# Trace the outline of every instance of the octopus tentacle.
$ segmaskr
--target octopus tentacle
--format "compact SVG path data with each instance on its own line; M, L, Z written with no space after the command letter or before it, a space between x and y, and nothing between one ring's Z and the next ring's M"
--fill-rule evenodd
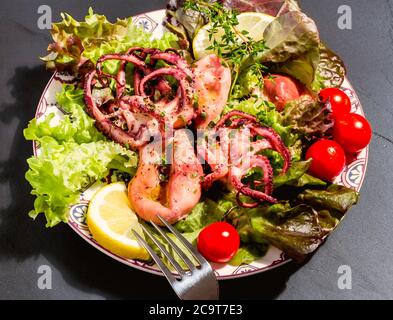
M122 60L120 66L116 79L117 80L116 89L116 96L119 100L123 94L125 90L126 82L126 67L129 61L125 60ZM141 49L143 48L133 47L135 48L131 48L124 54L128 55L130 55L136 50ZM142 62L143 62L144 58L140 57L141 56L133 55L138 59Z
M235 189L239 192L254 199L262 201L267 201L273 203L277 203L277 199L271 196L273 189L273 170L268 159L265 156L257 155L251 159L250 167L233 167L230 171L230 180ZM263 177L262 182L265 188L264 192L250 188L250 187L245 185L241 180L250 168L255 168L258 167L263 170Z
M278 133L275 132L272 128L253 125L252 124L251 128L256 134L265 138L270 142L273 148L271 149L273 149L281 154L284 160L284 164L282 170L282 174L285 174L288 170L291 164L291 155L287 147L286 147Z
M272 150L273 149L281 154L284 160L284 166L283 164L282 174L285 174L288 170L291 164L291 157L290 153L288 149L283 142L279 134L277 133L271 128L259 125L256 117L243 112L238 110L233 110L222 117L217 124L216 127L220 127L224 126L231 127L237 127L241 125L247 125L254 134L262 137L268 140L272 146ZM230 120L234 117L240 117L234 120ZM231 122L228 124L229 120Z
M94 100L92 93L92 82L97 73L94 70L87 74L84 86L84 97L87 111L92 118L96 119L95 124L98 129L111 139L118 142L124 146L129 146L136 149L147 143L139 140L136 140L120 128L116 126L102 113L97 105Z
M96 65L97 74L100 76L104 76L116 79L116 77L110 74L106 73L102 71L102 65L105 61L112 60L117 60L126 62L130 62L137 66L144 67L146 66L145 62L139 59L133 55L127 54L106 54L99 58Z
M146 96L145 87L147 82L151 81L151 80L164 75L169 75L175 78L179 83L179 87L180 87L182 91L183 97L187 97L187 95L186 88L189 87L188 81L185 79L185 75L177 69L172 67L166 67L164 68L158 69L145 76L141 81L139 86L139 90L142 96Z
M167 75L173 76L179 83L178 91L174 100L170 102L164 100L164 104L171 107L163 110L164 113L168 112L173 119L173 126L176 128L183 127L190 121L194 118L195 112L192 103L193 93L193 89L186 77L182 72L175 68L165 67L154 71L143 78L140 83L139 87L139 91L142 96L146 96L145 87L147 83L153 79ZM159 106L160 104L156 104Z
M255 208L259 206L261 204L258 202L249 203L243 202L240 198L241 193L239 190L236 194L236 199L239 206L246 208Z
M212 173L209 174L204 177L202 182L202 186L206 189L210 189L210 188L214 182L224 178L228 173L228 166L227 166L223 164L219 164Z
M174 129L183 127L195 117L195 111L192 106L193 90L193 72L187 62L175 50L164 52L157 49L134 47L129 49L123 54L110 54L104 55L98 59L95 72L87 75L85 79L85 98L89 114L96 119L96 126L107 136L124 145L128 145L134 149L140 148L146 141L138 141L142 136L146 138L152 123L158 123L164 140L173 133ZM116 92L115 99L110 101L107 105L97 105L92 96L92 89L98 82L103 87L109 87L110 79L114 79L116 83ZM134 84L135 96L125 96L126 84L126 71L128 63L132 63L134 67ZM103 72L103 63L109 60L120 60L120 66L115 75ZM178 88L175 95L171 85L165 77L167 75L174 77L178 82ZM156 69L158 59L169 63L172 67ZM151 95L147 95L147 83L151 87ZM128 131L123 130L127 124ZM148 82L155 80L154 85ZM152 58L147 60L148 54ZM151 117L150 121L145 117ZM159 92L159 96L154 95ZM174 96L173 100L168 100Z
M141 95L140 90L139 92L140 84L142 79L142 75L139 69L137 68L135 68L134 73L134 91L135 95Z
M257 122L257 118L254 116L239 110L233 110L221 117L221 118L217 123L215 127L218 128L225 126L230 119L234 117L241 117L242 119L246 119L255 122Z
M187 76L193 79L193 74L189 65L185 59L183 58L178 54L167 52L158 52L151 54L150 59L154 61L155 60L162 60L170 64L174 65Z

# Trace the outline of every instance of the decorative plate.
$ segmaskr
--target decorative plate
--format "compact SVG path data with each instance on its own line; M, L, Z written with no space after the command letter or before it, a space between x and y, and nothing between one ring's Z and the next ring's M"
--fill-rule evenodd
M115 255L102 247L93 239L89 231L85 222L85 216L89 201L94 193L101 184L92 182L90 185L85 186L80 198L79 203L70 208L70 212L69 225L73 230L94 247L111 257L125 264L138 269L158 275L162 275L161 271L153 264L148 264L134 260L128 260ZM236 267L224 264L212 264L218 279L232 279L240 277L247 276L272 269L282 265L290 261L281 250L271 246L266 255L260 259L250 264L241 265ZM366 148L346 167L340 176L336 179L336 183L355 189L359 191L363 182L366 171L368 155L368 148ZM62 83L56 79L64 75L58 74L54 74L48 83L43 93L38 105L35 117L38 119L51 113L55 113L57 119L60 119L64 113L61 107L56 102L56 93L61 91ZM139 15L134 18L134 23L140 26L145 30L152 33L155 37L160 37L164 30L162 23L165 16L165 10L159 10ZM343 84L342 89L347 93L351 100L352 104L352 112L363 115L363 111L359 100L354 90L346 78ZM34 155L38 155L40 146L33 142Z

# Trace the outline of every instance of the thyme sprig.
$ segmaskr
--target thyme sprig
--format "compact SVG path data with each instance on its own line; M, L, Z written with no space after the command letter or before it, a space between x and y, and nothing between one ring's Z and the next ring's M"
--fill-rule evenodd
M186 0L184 6L185 9L196 11L207 17L210 21L212 27L208 30L208 34L211 45L205 50L211 50L226 61L232 67L236 74L238 74L244 62L248 59L249 65L253 73L262 79L262 72L266 69L264 65L257 61L258 54L267 49L264 40L258 41L253 40L248 31L238 29L239 22L238 19L239 12L225 8L220 2L208 2L201 0ZM220 42L213 36L219 32L223 32Z

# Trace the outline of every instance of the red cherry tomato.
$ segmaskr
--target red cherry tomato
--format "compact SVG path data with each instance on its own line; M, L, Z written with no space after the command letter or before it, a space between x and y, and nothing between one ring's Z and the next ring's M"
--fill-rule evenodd
M349 98L346 93L341 90L337 88L327 88L322 90L321 90L319 95L323 103L325 103L329 100L331 107L331 111L333 115L333 116L350 113L351 109L351 102Z
M216 222L204 228L199 234L197 244L199 252L207 259L213 262L222 263L228 262L236 253L240 245L240 239L239 235L237 231L231 224L224 222Z
M343 169L345 165L346 160L345 153L341 146L337 142L330 140L323 139L318 141L311 146L306 153L306 158L307 160L311 158L313 159L309 171L312 175L319 178L323 180L331 181L340 174Z
M336 117L334 126L333 130L333 134L334 140L338 142L343 148L346 152L351 153L355 153L361 150L367 146L370 142L372 134L371 124L362 116L357 114L344 114Z

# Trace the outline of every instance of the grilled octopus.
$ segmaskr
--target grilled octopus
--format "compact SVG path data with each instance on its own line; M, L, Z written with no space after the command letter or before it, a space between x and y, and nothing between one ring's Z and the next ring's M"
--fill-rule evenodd
M139 163L136 175L129 184L129 197L132 207L142 219L162 224L157 215L160 215L172 224L187 216L199 201L202 193L202 188L208 189L216 181L220 180L236 191L239 204L246 207L256 207L264 200L273 203L277 201L273 196L273 171L268 158L259 153L266 149L272 149L280 153L285 161L281 173L287 172L291 162L291 155L279 136L273 129L260 125L254 116L235 110L219 118L226 104L231 86L231 73L229 68L224 66L216 55L210 55L195 63L193 67L174 49L163 51L156 49L133 47L123 54L110 54L102 56L97 62L96 68L86 75L84 86L86 110L95 121L96 127L109 138L139 153ZM243 182L244 177L252 168L262 168L262 180L253 182L253 186ZM199 139L195 148L195 140L189 130L183 128L192 124L196 130L205 130L204 139ZM105 61L118 61L119 67L116 75L106 72ZM110 87L111 83L115 85L114 94L107 96L102 93ZM253 199L254 203L243 203L239 195L245 195ZM211 172L204 173L202 167L203 160L210 166ZM133 80L133 92L127 85L128 78ZM207 127L216 121L213 129L206 131ZM163 151L166 155L166 162L161 161ZM268 93L275 92L272 88Z

